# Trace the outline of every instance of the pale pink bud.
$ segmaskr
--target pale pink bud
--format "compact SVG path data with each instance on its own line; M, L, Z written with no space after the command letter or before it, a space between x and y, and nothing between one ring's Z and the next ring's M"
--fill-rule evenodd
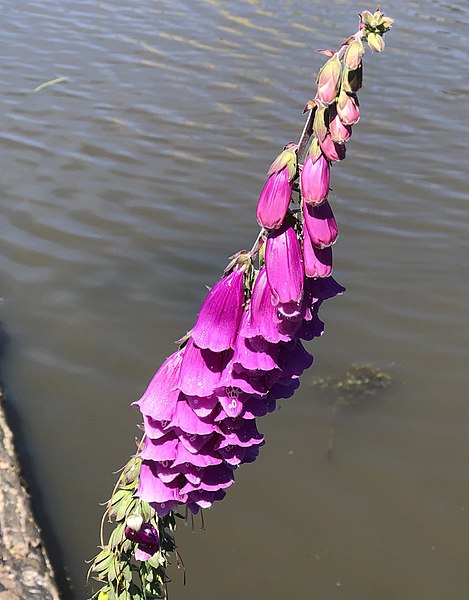
M352 131L352 127L349 125L344 125L341 120L337 112L335 103L330 106L330 116L329 129L331 138L333 142L342 143L346 142L351 137Z
M317 248L322 249L332 245L337 240L338 234L338 227L331 208L327 200L319 206L313 206L303 203L303 211L304 225L307 230L311 243Z
M361 63L364 52L364 48L361 39L352 38L349 43L345 52L344 59L345 64L348 69L354 70L358 68Z
M358 105L358 99L356 95L352 94L348 94L344 91L341 91L336 105L338 114L340 119L344 125L352 125L358 122L360 115Z
M301 174L300 183L302 196L305 202L314 205L320 204L328 197L330 180L330 164L322 153L319 158L313 163L312 157L308 155L305 160Z
M370 32L367 38L368 44L370 48L371 49L376 52L381 52L384 50L385 44L383 37L381 35L372 32L371 34Z
M340 84L341 68L341 63L336 55L335 55L325 63L319 72L317 80L318 88L317 97L325 105L331 104L336 99Z

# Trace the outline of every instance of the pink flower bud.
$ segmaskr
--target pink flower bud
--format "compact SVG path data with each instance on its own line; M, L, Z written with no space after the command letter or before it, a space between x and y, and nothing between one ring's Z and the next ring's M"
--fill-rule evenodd
M305 271L306 276L312 278L320 278L329 277L332 272L332 247L327 247L323 249L316 248L312 243L307 228L305 226L303 232L303 255Z
M341 69L342 67L337 55L335 55L325 63L319 72L317 80L318 86L317 97L325 105L331 104L336 99L340 84Z
M330 106L330 116L329 129L331 138L333 142L342 143L346 142L350 139L352 132L352 127L349 125L344 125L341 120L337 112L336 105L334 104Z
M330 161L339 161L344 159L346 154L346 149L345 144L340 144L333 141L329 133L322 142L319 142L322 151L326 157Z
M289 179L288 167L286 166L279 171L272 174L267 180L263 188L258 202L256 214L258 222L261 226L270 229L275 229L281 226L283 222L289 206L292 192L292 184Z
M340 94L336 105L338 114L340 119L344 125L352 125L358 122L360 115L358 105L358 99L356 95L352 94L348 94L342 90Z
M320 204L328 197L330 180L330 164L322 153L319 158L313 163L312 157L308 155L304 163L300 178L301 192L303 198L305 202L315 205Z
M303 203L303 211L304 225L307 230L307 233L312 244L317 248L322 249L331 245L337 240L338 234L338 227L331 208L327 200L319 206L313 206Z

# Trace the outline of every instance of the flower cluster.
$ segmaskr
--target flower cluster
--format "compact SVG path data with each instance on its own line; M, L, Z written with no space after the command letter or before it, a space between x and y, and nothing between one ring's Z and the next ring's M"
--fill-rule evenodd
M170 356L155 375L143 396L136 404L142 412L146 437L140 455L142 460L137 495L153 506L159 515L164 515L184 503L194 513L223 498L225 491L234 481L234 471L239 465L255 460L264 441L256 426L256 419L274 410L278 399L291 397L299 385L299 376L312 364L313 358L303 347L301 340L310 340L322 334L323 325L318 316L319 305L325 300L345 290L331 278L314 280L304 276L299 243L293 228L285 226L268 239L265 248L265 265L256 273L252 273L252 265L245 255L238 258L231 271L212 288L202 306L196 323L183 347ZM255 281L249 291L250 280L255 277Z
M179 508L184 507L194 514L224 497L238 466L255 460L265 440L257 428L258 419L276 409L278 399L290 398L298 387L301 374L312 365L313 357L302 344L323 334L324 324L319 317L319 309L324 301L346 291L332 277L332 246L338 238L338 226L328 199L332 164L346 156L346 145L360 116L357 92L362 86L364 42L374 51L381 52L385 46L383 36L394 23L378 9L373 14L365 10L360 16L359 30L344 42L338 51L322 50L329 59L319 71L315 96L305 105L309 115L299 142L287 144L272 164L258 200L256 214L261 230L252 249L234 255L223 275L206 296L194 327L179 342L179 349L168 357L154 376L144 394L135 404L142 412L144 433L137 455L124 468L107 507L107 514L116 527L93 562L92 569L104 586L98 595L99 599L166 597L166 569L169 555L177 549L172 534Z
M234 257L221 280L211 289L202 306L195 326L184 339L179 349L166 360L138 402L144 421L145 441L139 455L142 461L137 496L152 506L161 517L183 504L194 513L225 497L225 490L234 482L234 471L240 464L254 461L264 440L257 428L256 419L274 410L278 399L290 397L298 386L300 376L314 361L302 344L302 340L310 340L322 334L323 325L318 316L318 308L325 299L345 290L332 279L332 246L338 237L338 227L328 200L331 164L345 158L345 146L360 115L357 94L362 82L363 38L382 32L391 25L379 11L362 16L359 31L345 42L338 52L323 51L329 58L318 74L316 95L307 105L311 127L298 144L289 143L271 165L257 204L257 219L262 228L257 243L251 252L242 252ZM300 165L305 140L310 145ZM293 198L293 191L298 191L297 209ZM299 178L301 184L295 189L295 181ZM253 267L257 255L259 268Z

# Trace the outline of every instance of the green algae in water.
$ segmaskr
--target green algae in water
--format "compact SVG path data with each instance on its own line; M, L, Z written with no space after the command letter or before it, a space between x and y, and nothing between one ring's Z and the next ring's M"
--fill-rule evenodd
M358 405L372 397L375 397L379 391L383 390L391 385L392 379L390 372L369 364L352 364L345 373L343 378L335 378L331 377L325 378L318 377L313 380L312 384L320 389L330 393L333 401L343 405Z

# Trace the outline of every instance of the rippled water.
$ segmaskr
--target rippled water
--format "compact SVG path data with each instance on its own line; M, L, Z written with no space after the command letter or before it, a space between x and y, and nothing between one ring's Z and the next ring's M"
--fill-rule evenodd
M298 137L302 127L302 108L312 94L313 75L324 59L312 49L335 46L356 28L356 11L373 7L362 2L174 0L102 1L2 0L1 123L1 316L9 341L1 372L9 392L9 405L38 514L57 568L70 579L73 593L64 587L64 598L85 599L84 560L94 555L102 501L109 496L117 469L132 452L138 414L128 405L140 396L155 369L174 348L173 341L190 328L208 286L220 275L230 254L251 244L257 232L253 210L268 166L285 142ZM467 599L467 541L469 533L468 424L468 361L469 243L466 205L468 68L466 47L468 15L465 1L399 2L381 7L397 19L382 57L367 52L361 122L355 128L345 163L334 168L332 200L342 232L335 250L336 277L349 291L323 308L327 334L312 347L317 359L296 397L259 425L268 440L257 463L241 470L225 501L206 514L206 532L182 527L177 537L187 570L188 586L175 572L172 597L179 599L317 598L358 600ZM391 370L393 387L363 406L338 413L333 461L326 458L332 407L311 383L314 376L341 376L352 362L369 363ZM57 76L68 79L33 94L33 88Z

